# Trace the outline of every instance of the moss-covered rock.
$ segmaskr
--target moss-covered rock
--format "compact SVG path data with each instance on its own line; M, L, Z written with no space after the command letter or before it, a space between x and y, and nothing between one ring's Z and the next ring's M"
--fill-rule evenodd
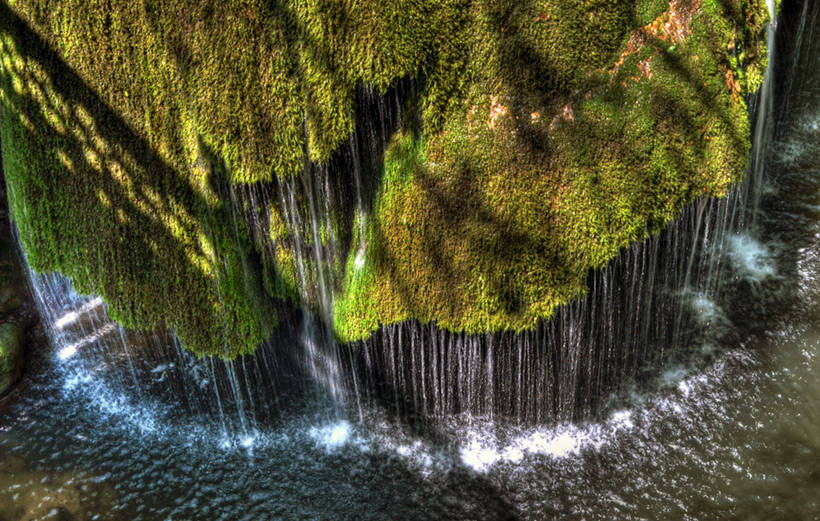
M744 97L759 85L765 66L766 7L761 0L403 0L173 1L81 0L16 0L0 6L0 136L12 212L31 266L40 271L59 270L82 291L102 294L116 317L130 326L168 325L193 350L230 356L252 350L274 327L278 299L298 301L318 292L322 276L335 294L334 327L342 340L362 339L381 324L414 318L457 330L528 329L558 306L583 293L585 273L612 258L618 249L655 231L697 196L722 194L743 174L750 142ZM338 171L313 182L337 179L337 188L316 192L334 200L327 219L301 231L293 212L312 215L311 196L285 200L283 189L321 172L351 166L338 159L365 108L356 102L363 87L385 93L400 80L413 84L401 111L402 130L392 138L381 165L366 162L362 213Z
M584 293L587 273L612 259L620 249L655 232L698 196L722 196L745 172L749 147L749 123L744 97L759 87L766 64L764 28L768 18L764 3L675 0L668 2L474 2L467 35L473 52L467 60L463 95L452 102L442 128L437 133L411 128L397 135L387 151L382 182L366 232L366 251L350 252L343 292L336 305L334 326L343 341L366 338L377 326L413 318L455 331L522 330L551 315L555 308Z
M30 22L4 4L0 8L0 55L3 61L0 82L2 153L11 211L30 265L37 271L59 271L71 278L79 291L99 293L109 302L112 314L126 325L148 328L160 323L174 329L184 343L202 352L232 355L249 351L266 338L274 322L270 301L261 289L259 260L229 196L224 163L180 112L184 100L175 100L174 85L161 84L160 74L172 74L161 62L163 54L152 54L149 40L136 56L131 44L113 37L129 34L130 28L119 25L116 18L127 14L103 5L77 6L72 19L61 9L42 9L32 3L19 7L41 23L39 30L51 29L48 16L56 16L67 28L51 34L51 42L35 31ZM138 19L143 30L151 31L150 18ZM85 54L95 48L99 54L93 58ZM138 58L152 65L139 66Z
M20 374L23 364L23 329L19 325L12 323L0 323L0 396L6 393L9 388L15 383Z

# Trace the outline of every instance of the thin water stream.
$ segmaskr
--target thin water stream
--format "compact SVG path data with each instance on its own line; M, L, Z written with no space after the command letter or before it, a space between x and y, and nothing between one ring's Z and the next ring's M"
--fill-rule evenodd
M415 324L384 328L370 343L337 352L320 320L302 312L254 356L227 362L188 355L165 333L135 335L110 322L100 299L77 296L60 276L33 276L34 286L54 341L33 352L25 382L0 412L0 519L120 520L285 519L601 519L667 519L820 520L820 211L820 10L817 3L787 4L780 23L769 125L756 131L754 174L726 200L698 202L662 234L626 252L609 268L591 276L592 293L528 335L458 336ZM299 216L293 203L293 229L309 231L318 245L317 216ZM321 281L323 273L308 274L311 259L300 259L305 280Z

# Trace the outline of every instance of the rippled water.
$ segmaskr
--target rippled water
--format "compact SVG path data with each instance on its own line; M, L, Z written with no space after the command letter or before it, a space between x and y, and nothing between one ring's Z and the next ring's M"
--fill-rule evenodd
M282 398L276 417L258 429L229 436L218 422L182 412L167 401L120 392L103 367L72 371L73 352L39 352L15 400L0 411L0 519L116 519L120 520L281 519L672 519L805 520L820 519L820 145L819 52L807 44L788 56L795 64L781 66L781 75L800 68L781 88L776 138L769 149L768 189L762 196L759 229L732 237L727 250L739 291L728 304L693 295L692 305L700 321L733 341L720 345L704 339L698 361L665 368L650 384L619 400L605 419L592 423L526 427L495 424L480 418L457 417L439 424L434 434L395 424L375 408L360 422L356 414L340 415L308 392ZM802 22L814 30L817 6L810 6ZM160 369L153 375L160 386L164 377Z

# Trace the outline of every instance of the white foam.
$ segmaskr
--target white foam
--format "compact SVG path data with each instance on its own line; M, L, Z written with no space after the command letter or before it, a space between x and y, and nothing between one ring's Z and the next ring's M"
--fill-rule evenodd
M701 294L693 294L690 301L690 305L698 322L702 325L711 325L719 323L724 323L728 322L722 309L715 301Z
M660 377L660 382L663 387L679 386L689 372L685 367L677 365L669 368L662 373Z
M628 410L623 410L619 411L615 411L611 416L610 421L615 431L621 429L628 430L633 428L634 424L632 420L632 411Z
M352 433L351 424L347 421L339 421L339 422L319 427L312 427L309 432L311 438L319 445L323 447L327 450L334 450L346 444L350 439Z
M243 448L250 449L254 444L256 440L257 439L253 436L245 436L245 437L241 439L240 444Z
M537 454L549 456L558 459L563 459L573 455L579 455L585 437L583 432L575 429L568 429L561 432L542 432L538 431L518 442L525 451L531 454Z
M87 374L83 373L78 373L72 375L64 381L64 389L68 390L72 390L76 388L80 385L89 383L91 381L91 377Z
M410 437L405 437L403 432L397 430L386 422L380 425L381 429L371 432L367 442L359 442L359 448L363 451L376 449L390 451L404 460L408 468L412 468L424 477L430 476L434 471L445 472L453 466L449 455L441 453L424 441Z
M678 389L685 397L689 396L693 389L693 383L687 380L681 380L678 385Z
M752 237L747 234L730 236L729 243L729 253L733 266L748 279L755 282L759 282L775 275L775 272L771 253L767 247Z
M477 439L473 439L469 444L461 448L459 452L462 462L468 466L479 472L485 472L502 458L497 449L483 444Z
M484 473L499 464L519 464L532 457L544 457L557 460L579 457L584 450L597 450L623 432L632 431L635 427L632 410L619 410L612 413L606 421L583 426L563 425L556 427L540 427L520 432L502 444L495 436L474 430L469 432L469 441L460 448L459 453L462 463L477 472Z

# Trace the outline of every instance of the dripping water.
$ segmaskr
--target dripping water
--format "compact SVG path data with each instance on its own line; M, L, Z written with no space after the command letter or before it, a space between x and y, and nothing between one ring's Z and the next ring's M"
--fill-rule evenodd
M767 284L771 274L765 270L768 252L759 246L754 224L764 186L765 146L771 136L771 71L774 60L770 54L769 70L758 95L750 174L724 199L701 199L683 211L681 218L640 244L632 245L606 268L589 273L589 294L557 310L554 317L523 333L500 332L476 335L439 330L434 324L407 323L384 326L370 340L343 347L336 344L331 327L334 294L340 281L339 266L352 245L336 232L356 222L356 255L364 254L366 217L373 187L366 181L381 160L380 154L399 122L401 88L382 96L364 87L358 95L364 116L333 166L307 162L299 176L276 179L271 185L229 186L227 194L234 207L255 209L241 213L255 245L269 260L275 256L267 221L257 210L276 205L287 223L302 310L296 316L296 349L267 342L256 356L227 361L207 357L199 361L181 349L172 336L161 333L140 337L109 321L101 301L74 295L66 281L56 276L32 276L45 321L55 325L66 312L91 316L76 337L52 328L55 345L71 347L91 343L104 353L85 359L101 365L107 356L115 368L122 359L123 370L116 373L119 385L138 396L145 391L141 363L147 350L177 375L183 395L196 414L218 416L225 436L252 436L270 410L270 401L258 395L259 383L279 378L278 358L296 357L324 396L344 407L354 401L361 418L363 405L383 405L398 418L443 418L455 415L532 424L578 421L598 417L613 407L613 398L649 384L667 369L698 358L707 362L711 354L702 352L702 345L717 345L730 339L739 317L723 309L725 296L742 291L750 282ZM347 170L349 179L336 179L339 164ZM345 208L352 200L356 204L352 212Z
M409 422L430 417L442 419L465 414L467 420L501 418L522 424L562 423L600 418L637 390L653 387L677 367L702 367L714 358L714 347L736 340L735 330L754 331L753 314L742 306L726 309L729 300L745 294L751 299L754 288L778 283L770 262L775 253L761 244L757 222L761 197L767 189L767 150L773 135L774 22L768 26L769 58L765 79L749 106L755 121L748 173L724 198L702 198L683 210L681 217L641 243L631 245L604 268L588 274L588 294L558 309L552 318L523 333L500 332L474 335L439 330L435 325L412 321L384 326L367 341L356 343L351 350L358 355L351 370L363 381L368 401L379 403Z

